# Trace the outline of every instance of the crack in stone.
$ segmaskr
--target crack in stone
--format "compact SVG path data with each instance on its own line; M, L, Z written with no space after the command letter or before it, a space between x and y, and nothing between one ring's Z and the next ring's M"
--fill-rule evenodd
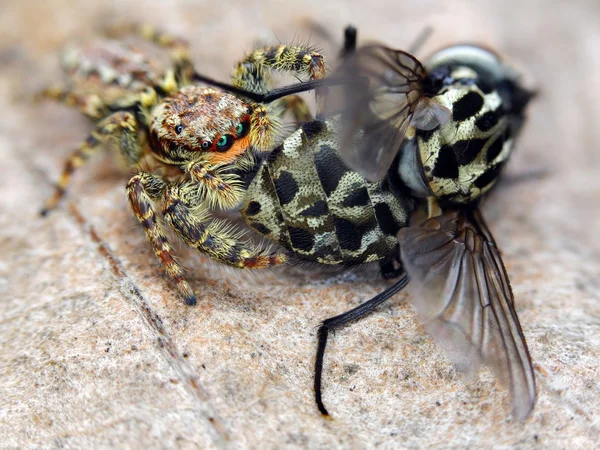
M176 372L182 380L184 385L189 392L200 401L201 405L200 409L209 424L216 446L225 447L230 440L230 435L220 418L208 403L209 395L199 382L199 378L192 367L183 357L172 340L161 318L153 309L140 290L125 271L120 262L112 253L108 246L85 219L79 210L74 204L70 202L69 209L71 214L95 244L100 255L108 262L112 272L119 283L121 293L131 301L141 317L155 337L159 348L167 357L167 362Z

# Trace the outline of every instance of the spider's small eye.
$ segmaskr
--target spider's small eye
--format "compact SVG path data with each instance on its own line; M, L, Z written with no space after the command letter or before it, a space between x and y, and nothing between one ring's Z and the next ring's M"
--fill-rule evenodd
M232 145L234 140L232 136L227 134L222 136L221 136L216 145L219 152L223 152L228 150Z
M203 141L205 142L202 142L201 146L203 149L207 149L211 147L212 145L212 143L208 141Z
M249 131L250 125L248 120L241 122L237 125L235 132L236 130L237 137L241 138L247 135Z
M178 134L180 134L182 132L183 128L183 126L181 125L177 125L175 128L175 132Z

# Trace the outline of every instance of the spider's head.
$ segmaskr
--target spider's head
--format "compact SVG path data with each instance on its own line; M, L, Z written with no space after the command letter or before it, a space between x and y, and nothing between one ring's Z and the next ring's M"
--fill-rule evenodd
M190 86L184 88L174 96L170 97L153 109L150 119L150 138L153 150L158 158L167 163L180 163L197 159L200 153L212 163L228 163L236 160L252 147L254 143L251 135L252 117L255 112L255 106L221 90L196 86Z

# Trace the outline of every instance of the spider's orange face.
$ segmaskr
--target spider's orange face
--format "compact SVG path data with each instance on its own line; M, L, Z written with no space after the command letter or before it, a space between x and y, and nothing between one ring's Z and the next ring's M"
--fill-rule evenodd
M192 86L182 89L178 94L167 99L153 110L150 128L151 138L159 145L155 146L160 158L169 162L183 162L192 159L200 152L207 157L210 163L228 163L234 161L251 147L250 133L252 108L250 104L239 99L228 93L212 88Z

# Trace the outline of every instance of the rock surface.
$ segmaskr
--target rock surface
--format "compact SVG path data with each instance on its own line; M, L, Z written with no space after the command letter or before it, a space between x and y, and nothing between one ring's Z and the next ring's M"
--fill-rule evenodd
M0 20L0 161L0 348L0 447L5 448L490 448L592 448L600 446L600 150L600 92L597 81L600 73L600 8L596 0L556 3L528 0L465 2L306 2L286 5L274 0L257 3L231 1L213 5L183 1L77 4L64 0L44 2L4 0ZM346 23L358 24L361 42L376 40L405 48L424 26L432 25L435 33L419 54L425 55L443 45L463 41L486 43L523 69L540 91L504 182L483 208L500 247L515 291L518 312L537 370L539 400L531 417L523 423L511 420L506 391L484 369L474 381L458 375L424 332L410 304L411 290L399 295L363 321L337 332L330 342L326 363L324 396L334 420L323 420L313 402L312 377L316 327L323 319L348 310L380 291L386 284L365 271L332 278L307 269L292 268L257 274L236 273L213 264L181 245L177 250L200 301L194 309L181 304L129 211L122 189L128 176L107 158L95 159L76 175L67 201L45 220L36 215L67 155L85 135L90 125L76 112L59 105L30 103L30 93L59 78L57 55L63 44L96 36L102 22L132 20L151 23L189 38L200 71L225 80L234 61L259 42L307 40L309 17L326 27L337 42Z

